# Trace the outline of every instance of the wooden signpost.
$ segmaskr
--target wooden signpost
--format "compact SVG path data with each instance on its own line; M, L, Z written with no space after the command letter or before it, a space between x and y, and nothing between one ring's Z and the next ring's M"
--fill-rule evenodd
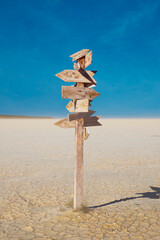
M97 83L93 77L97 71L85 71L85 68L89 66L92 62L92 51L89 52L89 49L84 49L74 54L69 56L72 57L72 61L77 61L74 64L74 70L65 70L55 75L66 82L75 82L75 87L69 86L62 86L62 98L66 98L73 99L67 105L66 107L69 112L73 112L73 114L69 114L68 117L57 122L54 124L63 128L75 128L75 168L74 191L74 208L77 209L82 206L83 188L83 141L88 139L89 133L87 127L100 126L102 125L98 121L100 117L98 116L91 116L96 112L89 110L89 106L91 106L90 102L95 98L101 94L95 91L92 87L96 86Z

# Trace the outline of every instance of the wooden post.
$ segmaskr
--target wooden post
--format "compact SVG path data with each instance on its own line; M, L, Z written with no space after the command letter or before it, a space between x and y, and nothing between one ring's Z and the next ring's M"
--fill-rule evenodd
M74 209L77 209L81 207L82 206L83 196L83 147L84 135L83 137L84 131L84 120L83 118L75 121L76 122L75 125L75 168L74 187ZM79 63L80 67L84 69L85 67L85 58L83 57L79 59L78 58L77 63ZM81 87L84 88L84 84L82 83L77 83L77 87Z
M81 207L82 205L83 187L83 140L84 124L84 120L83 118L81 119L76 120L75 131L75 172L74 189L74 208L77 209Z

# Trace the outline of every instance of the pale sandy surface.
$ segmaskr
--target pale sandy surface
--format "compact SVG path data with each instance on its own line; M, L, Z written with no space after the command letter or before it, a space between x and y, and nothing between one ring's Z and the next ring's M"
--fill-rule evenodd
M52 124L57 120L47 119L0 119L0 239L3 240L9 239L13 240L17 239L22 240L33 239L37 240L42 239L127 239L160 239L160 199L158 199L155 191L150 188L150 186L160 188L160 119L101 119L102 127L90 128L90 136L85 143L84 156L84 199L87 206L100 206L88 213L75 212L70 208L65 205L72 199L73 195L74 163L74 129L61 129ZM144 193L142 196L135 193ZM138 196L144 197L134 198Z

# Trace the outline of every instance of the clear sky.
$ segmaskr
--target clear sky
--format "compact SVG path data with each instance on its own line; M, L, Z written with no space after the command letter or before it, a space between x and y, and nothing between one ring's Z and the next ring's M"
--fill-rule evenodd
M61 98L61 86L67 84L53 75L65 69L73 69L73 64L70 55L82 49L89 49L93 50L93 64L86 69L91 70L98 70L97 74L94 76L97 82L97 86L95 89L102 95L94 99L91 109L97 111L97 114L106 117L160 117L160 0L78 0L0 0L0 114L44 116L49 116L58 117L67 116L68 112L65 107L70 100Z

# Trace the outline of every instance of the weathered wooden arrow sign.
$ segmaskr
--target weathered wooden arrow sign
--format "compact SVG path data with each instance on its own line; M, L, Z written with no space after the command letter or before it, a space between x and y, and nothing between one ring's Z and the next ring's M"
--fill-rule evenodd
M76 120L81 118L85 118L89 117L95 113L96 112L91 110L88 112L82 112L71 114L68 115L68 120L71 121Z
M77 100L71 101L67 104L66 109L70 112L88 112L89 108L89 99L81 99Z
M92 65L92 51L91 51L85 55L85 68L89 66L91 63Z
M67 119L69 118L65 118L63 119L62 119L59 121L55 123L55 125L60 127L63 128L75 128L75 121L72 121L72 122Z
M92 115L96 112L91 110L90 111L85 113L83 112L73 114L69 114L68 119L69 121L73 121L83 118L84 120L84 127L100 126L102 125L98 122L98 121L100 117L101 116L92 116L91 118L91 114Z
M87 99L91 100L95 98L100 95L100 94L93 89L91 88L74 87L70 86L62 86L62 98L68 98L73 100L80 99Z
M66 82L73 82L90 83L95 84L97 83L95 79L93 77L96 72L97 71L85 71L84 69L81 69L77 70L65 70L55 75L59 78Z
M98 121L100 117L101 116L94 116L92 117L85 117L84 120L84 126L87 127L102 126Z
M84 120L84 127L89 127L100 126L102 125L98 122L98 118L99 120L100 116L94 116L92 117L88 116L83 118ZM56 125L62 128L75 128L75 120L70 121L66 118L63 119L55 123L55 125Z
M89 49L84 49L82 50L77 52L69 56L72 57L72 61L74 61L80 58L81 58L86 55L89 51Z

